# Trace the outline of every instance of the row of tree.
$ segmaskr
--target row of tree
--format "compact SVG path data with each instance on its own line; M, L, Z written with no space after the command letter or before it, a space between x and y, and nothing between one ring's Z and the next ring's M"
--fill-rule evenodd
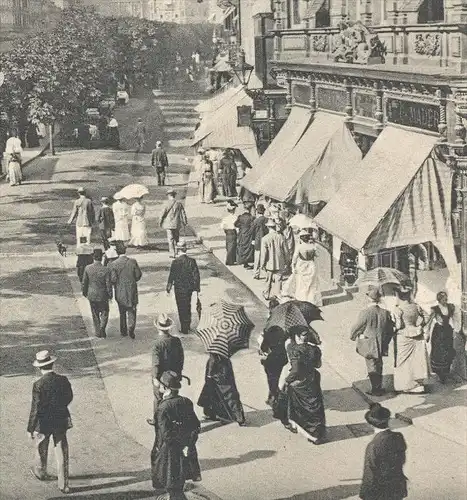
M95 107L103 96L115 91L117 83L125 75L133 87L152 83L156 73L174 64L176 51L199 50L205 43L209 44L210 30L207 25L192 28L192 36L187 38L186 30L172 24L159 23L135 18L113 18L100 16L91 8L73 8L64 10L55 30L18 41L11 51L0 54L0 70L5 74L5 81L0 90L0 110L8 115L9 121L20 122L24 120L49 124L72 117L76 120L89 107Z

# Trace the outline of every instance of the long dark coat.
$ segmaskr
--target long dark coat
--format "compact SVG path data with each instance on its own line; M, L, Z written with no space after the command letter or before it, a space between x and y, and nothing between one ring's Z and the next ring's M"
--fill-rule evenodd
M403 435L398 432L394 432L388 429L376 434L372 441L368 444L365 454L364 470L360 492L360 498L364 500L400 500L407 497L407 480L403 472L403 466L405 462L406 454L406 444Z
M236 385L231 361L216 354L210 354L206 367L205 376L205 383L198 401L198 406L203 407L205 414L210 417L216 417L226 421L232 421L243 422L245 418L243 408Z
M195 445L200 429L200 423L193 409L193 404L188 398L173 394L160 402L156 415L156 433L155 442L151 454L151 467L153 487L159 489L182 491L185 481L200 475L200 470ZM188 457L184 457L183 450L187 445L189 449Z
M252 245L253 237L253 230L252 232L254 217L250 214L246 212L239 216L234 226L238 228L237 243L237 264L248 264L254 262L254 246Z

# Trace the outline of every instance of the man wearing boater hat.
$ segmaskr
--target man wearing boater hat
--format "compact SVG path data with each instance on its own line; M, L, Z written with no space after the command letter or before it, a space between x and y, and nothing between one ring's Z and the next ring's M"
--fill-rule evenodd
M160 226L167 231L167 236L169 247L169 252L174 259L176 256L176 250L180 235L180 230L187 225L187 216L183 204L176 199L176 191L173 189L168 189L167 192L168 200L162 212L160 219Z
M375 435L366 448L363 475L359 498L366 500L401 500L407 497L407 479L402 471L406 458L406 442L401 432L394 432L389 429L390 411L377 403L371 405L365 416L366 421L375 428Z
M163 395L155 416L156 425L155 432L156 436L151 455L151 470L153 487L157 490L161 490L169 494L168 500L186 500L183 490L186 479L201 481L201 476L196 447L196 443L200 430L200 423L194 411L192 400L178 395L181 387L180 379L177 373L170 371L165 371L160 378L160 384Z
M177 373L181 379L184 363L184 351L180 339L169 334L173 324L172 319L163 312L154 323L158 331L158 334L154 343L152 353L152 378L154 397L154 408L153 415L155 415L159 404L162 399L162 395L160 391L160 379L163 373L167 371L171 371ZM150 425L155 425L154 419L146 419Z
M387 356L387 349L390 341L394 334L394 326L389 311L380 307L381 294L379 289L373 287L368 290L367 295L369 302L368 306L361 312L356 323L351 330L351 341L357 340L357 353L361 355L365 360L371 385L371 389L368 394L376 396L381 396L385 392L382 386L383 356Z
M59 490L63 493L69 493L69 451L66 433L68 429L72 427L70 414L68 408L73 398L72 388L67 377L56 374L52 368L57 358L50 355L49 351L44 350L37 353L33 366L40 368L41 376L33 385L31 410L27 430L28 434L35 442L36 449L34 467L30 470L36 478L42 481L51 478L47 474L47 462L50 437L53 437L57 466L58 484Z

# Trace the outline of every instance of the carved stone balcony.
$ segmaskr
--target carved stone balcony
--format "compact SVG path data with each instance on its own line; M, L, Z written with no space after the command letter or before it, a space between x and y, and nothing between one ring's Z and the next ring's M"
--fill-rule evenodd
M467 26L450 24L382 25L368 28L359 22L351 25L325 28L282 29L273 31L275 39L275 60L281 61L308 60L312 62L344 62L356 64L377 64L387 66L409 65L413 71L423 73L425 68L431 72L437 68L452 73L461 74L467 72ZM378 45L377 56L373 58L374 44Z

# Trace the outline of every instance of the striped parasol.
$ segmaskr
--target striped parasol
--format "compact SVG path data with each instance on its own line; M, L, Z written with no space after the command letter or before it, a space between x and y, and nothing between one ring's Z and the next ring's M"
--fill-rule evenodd
M360 280L360 285L366 285L381 286L387 284L411 285L411 281L409 277L405 274L397 269L393 268L385 267L378 267L366 272L364 276Z
M195 333L201 338L207 352L220 355L227 358L235 354L238 350L248 348L250 335L254 327L254 325L247 316L243 306L229 303L223 300L219 302L211 305L203 311L200 322Z

